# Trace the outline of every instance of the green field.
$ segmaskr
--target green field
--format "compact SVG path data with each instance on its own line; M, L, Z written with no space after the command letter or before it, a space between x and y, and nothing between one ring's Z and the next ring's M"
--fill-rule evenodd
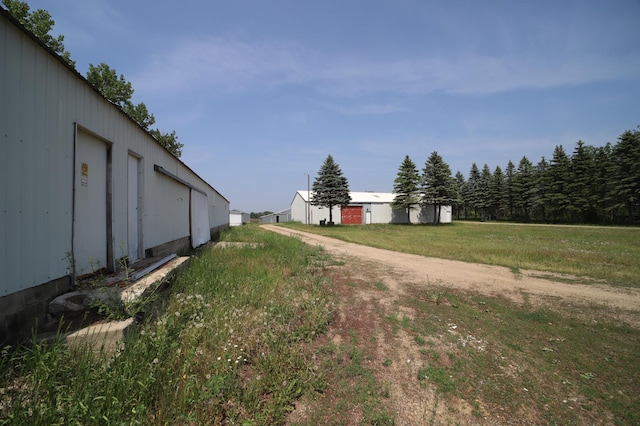
M613 285L640 287L640 228L587 227L582 226L527 225L495 223L455 222L451 224L438 226L377 224L358 226L339 226L327 227L309 226L288 222L286 226L351 242L400 252L509 267L515 270L528 269L569 274L603 280Z

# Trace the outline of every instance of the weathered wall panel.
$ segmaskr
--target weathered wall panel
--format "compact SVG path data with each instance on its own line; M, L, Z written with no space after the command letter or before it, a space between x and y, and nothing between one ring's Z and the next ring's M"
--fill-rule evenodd
M102 216L89 218L94 221L87 226L89 236L94 229L110 228L109 243L115 259L127 254L127 194L128 156L132 152L141 159L141 251L190 236L189 221L189 188L154 171L154 165L158 164L207 193L207 213L211 228L228 226L228 201L160 145L145 131L99 94L79 75L12 21L4 10L0 10L0 223L0 297L56 280L69 275L74 213L74 173L80 176L82 159L74 158L77 131L91 136L107 147L111 171L107 179L110 190L110 205L107 219ZM76 240L75 255L81 267L86 268L91 253L81 251L87 241ZM77 177L75 186L82 185Z

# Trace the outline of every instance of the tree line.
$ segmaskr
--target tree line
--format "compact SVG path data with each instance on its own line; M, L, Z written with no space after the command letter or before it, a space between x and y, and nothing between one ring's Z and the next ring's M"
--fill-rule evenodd
M111 68L104 62L96 66L90 63L86 78L105 98L122 109L125 113L137 123L177 158L181 156L183 144L179 142L175 130L169 133L162 132L158 129L150 128L155 122L154 114L150 113L144 103L133 104L132 99L134 90L130 82L126 80L122 74L118 75L115 69ZM71 58L70 54L64 47L64 35L54 37L50 34L55 23L48 11L41 9L31 11L29 5L25 2L17 0L2 0L9 13L27 29L64 60L70 66L75 69L75 62Z
M482 170L473 162L467 179L459 170L453 177L449 166L436 150L429 156L421 172L407 154L400 166L392 187L395 196L392 207L404 209L409 219L411 210L425 204L436 206L435 222L439 224L442 205L451 205L456 219L472 219L559 223L640 224L640 130L628 130L620 135L615 145L609 143L600 147L588 145L580 140L569 155L561 145L556 146L550 160L544 157L535 165L524 155L517 166L510 160L504 170L498 165L493 171L485 163ZM330 154L322 166L313 184L312 205L320 205L329 208L348 205L350 201L348 182Z
M486 163L481 170L474 162L466 179L459 171L452 177L448 166L435 151L426 162L422 175L418 175L416 167L407 155L401 166L394 184L397 205L408 208L420 201L437 205L450 204L453 209L453 216L458 219L484 219L562 223L630 224L640 222L640 130L628 130L621 135L615 145L609 143L599 147L588 145L580 140L569 155L561 145L556 146L550 160L544 157L535 165L524 155L517 166L510 160L504 170L498 166L492 171Z

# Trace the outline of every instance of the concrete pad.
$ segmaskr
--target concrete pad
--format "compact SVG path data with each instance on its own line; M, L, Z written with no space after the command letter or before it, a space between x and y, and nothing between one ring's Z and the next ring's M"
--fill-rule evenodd
M114 321L95 324L71 333L66 336L66 342L70 345L88 345L96 355L102 353L108 356L112 355L121 347L123 337L129 332L135 330L135 323L133 318L129 318L121 321Z
M119 298L125 306L139 299L147 293L156 289L157 287L168 274L181 266L190 258L188 257L177 257L139 280L119 290Z
M89 308L91 303L97 301L113 305L121 305L125 307L153 293L164 281L170 273L186 264L190 257L177 257L154 270L137 281L129 284L125 287L100 287L79 292L72 292L58 299L52 309L62 315L65 307L70 312ZM135 329L135 320L131 317L121 321L100 322L70 333L65 336L65 341L71 345L89 345L92 351L97 355L101 353L110 356L123 346L123 337L129 332ZM47 340L53 337L42 335Z

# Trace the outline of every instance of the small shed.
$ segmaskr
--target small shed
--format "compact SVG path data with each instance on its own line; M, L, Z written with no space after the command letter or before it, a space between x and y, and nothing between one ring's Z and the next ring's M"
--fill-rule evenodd
M287 209L281 211L261 216L259 219L260 223L274 223L287 222L291 221L291 209Z
M250 222L250 214L239 210L230 210L229 215L229 225L233 227L234 226L240 226Z

